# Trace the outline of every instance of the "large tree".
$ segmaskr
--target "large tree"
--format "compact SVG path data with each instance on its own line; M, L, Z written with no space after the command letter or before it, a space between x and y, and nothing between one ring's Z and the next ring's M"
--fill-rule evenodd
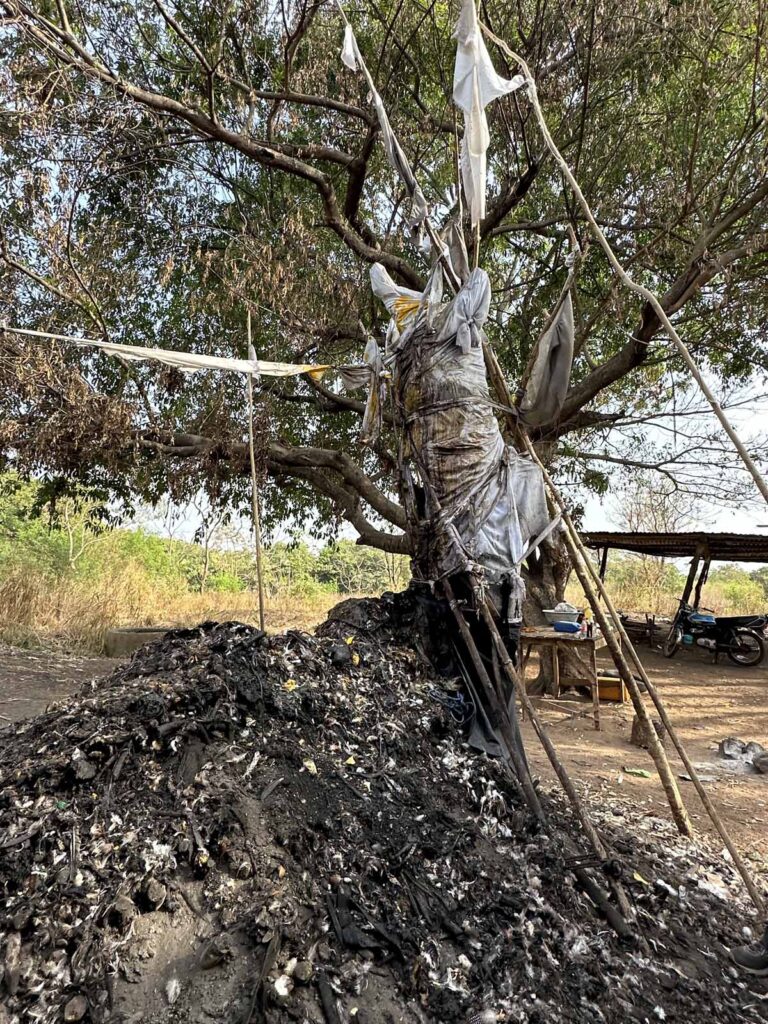
M342 24L334 3L121 0L0 0L0 179L0 316L12 324L136 344L245 355L245 313L250 308L261 358L358 362L368 331L380 332L385 318L370 296L366 271L377 260L403 285L422 287L431 258L403 232L408 200L386 161L364 82L339 62ZM725 397L737 402L768 366L763 332L768 300L768 180L766 176L766 15L761 5L715 0L594 0L585 4L491 0L481 5L481 19L527 58L550 126L618 256L638 280L656 290L696 357ZM563 414L534 433L562 482L604 491L614 466L659 472L677 486L731 501L751 490L694 392L653 311L618 286L543 144L524 91L492 106L488 213L480 227L480 257L495 286L489 334L513 391L567 274L570 230L583 250L576 286L576 363ZM192 493L203 484L215 502L246 505L246 421L241 380L231 375L188 376L9 334L0 335L0 453L20 471L46 476L59 488L72 478L125 498ZM405 551L391 437L365 450L356 441L364 400L306 379L264 383L257 394L258 434L268 520L333 525L346 518L365 543ZM461 132L450 98L457 6L419 0L367 0L347 13L438 225L457 212L456 147ZM493 52L499 70L511 74L502 54Z

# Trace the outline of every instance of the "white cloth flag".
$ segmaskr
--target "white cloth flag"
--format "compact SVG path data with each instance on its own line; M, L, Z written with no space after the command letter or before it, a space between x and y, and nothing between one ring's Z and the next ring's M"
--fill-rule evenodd
M224 370L256 376L291 376L306 373L320 377L331 367L325 365L281 363L254 359L249 360L233 358L210 356L194 353L127 345L93 340L71 339L79 347L96 347L128 361L156 361L179 369L185 372L193 372L208 369Z
M326 371L333 369L332 365L298 364L256 360L254 347L249 348L250 359L244 359L210 356L195 353L113 343L100 340L12 327L0 323L0 330L27 336L45 338L69 342L80 348L97 348L127 361L156 361L176 368L187 373L209 369L222 370L258 376L263 375L280 377L307 374L319 380Z
M472 226L477 225L485 216L486 170L486 155L490 140L485 107L496 98L514 91L526 83L522 74L508 80L498 75L493 66L479 26L474 0L463 0L461 12L454 35L458 42L454 76L453 100L464 113L465 123L461 154L461 172L464 191L470 212Z
M344 43L341 55L342 62L352 71L362 71L366 79L370 93L370 97L376 109L388 162L403 181L411 201L410 215L407 223L412 232L420 236L428 211L427 202L418 184L406 156L393 133L385 108L368 69L363 60L351 25L347 23L345 29Z

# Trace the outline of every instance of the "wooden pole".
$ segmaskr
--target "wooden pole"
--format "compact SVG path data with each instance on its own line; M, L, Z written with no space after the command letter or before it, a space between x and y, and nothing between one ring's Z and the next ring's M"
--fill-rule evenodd
M552 493L563 512L563 519L568 529L566 537L572 544L575 571L584 573L584 579L579 576L586 593L590 574L595 582L618 634L625 646L645 687L707 813L730 855L756 908L761 915L765 913L765 902L703 785L671 720L655 685L650 678L626 632L608 592L587 555L582 542L549 475L533 451L533 456L539 464ZM632 683L628 688L635 704L633 689L639 695L634 677L630 672ZM593 605L598 621L605 618L601 608L598 616L598 604L596 596ZM605 634L607 640L613 634L609 632ZM650 731L655 739L655 730L651 727ZM526 438L529 447L531 442Z
M473 591L482 617L494 645L495 650L507 677L528 716L561 785L573 809L596 856L602 860L608 860L608 851L593 824L576 792L575 788L564 764L560 759L525 689L524 683L517 672L495 622L488 599L484 599L477 584L472 581ZM623 914L627 917L631 916L631 909L622 888L618 886L617 895Z
M687 579L681 599L682 603L688 603L692 592L700 561L700 554L698 548L691 562Z
M261 630L265 630L265 604L263 574L262 543L258 491L258 479L256 467L254 429L254 408L252 374L248 372L247 377L249 452L251 480L252 518L256 562L258 598L259 625ZM255 358L252 342L251 313L249 308L247 312L247 334L249 358Z
M488 599L483 597L477 584L473 581L472 588L481 616L508 680L520 699L521 704L529 718L570 804L581 823L593 849L599 858L605 859L608 854L602 841L586 812L564 765L558 756L553 744L527 693L508 651L495 620L493 612L488 605Z
M605 545L602 552L600 566L599 575L601 580L604 581L606 576L607 565L609 549L609 545Z
M681 794L662 744L657 735L631 669L596 593L592 586L588 575L580 561L580 554L567 530L565 536L574 569L592 607L597 621L602 631L621 678L628 690L636 713L644 726L649 750L666 795L675 822L681 834L692 838L693 830Z
M608 609L613 618L618 621L618 631L628 649L646 689L673 744L709 817L730 855L756 908L761 915L765 913L765 903L752 878L750 873L733 842L700 779L697 770L691 761L683 744L671 720L655 685L651 680L636 651L624 630L609 594L603 589L603 598Z
M543 809L527 768L516 748L514 732L504 693L498 693L488 674L448 577L441 580L441 585L487 700L504 743L528 805L539 820L545 821ZM564 766L559 759L526 694L525 702L536 722L534 727L561 784L567 779L566 794L574 809L597 856L605 860L606 849L580 802ZM617 933L628 938L632 936L624 919L608 900L583 867L575 867L574 872L590 899L604 914ZM518 677L490 611L486 607L492 640L512 685L521 693L521 688L516 682ZM507 405L511 406L505 381L493 349L485 343L486 368L494 367L496 392ZM434 513L439 519L440 503L418 449L414 445L413 455L420 470L423 483L434 506ZM485 608L485 598L468 565L465 570L479 610ZM622 911L628 917L632 914L625 893L618 882L614 882L613 887ZM461 541L455 526L449 522L441 526L452 538L458 550L462 550ZM508 421L516 426L516 419L509 408ZM566 844L570 849L574 845L565 837Z
M445 578L441 584L478 678L489 705L493 719L490 724L498 729L516 773L517 779L530 809L539 820L544 820L543 810L527 769L517 749L508 710L497 693L486 670L449 580Z
M572 171L553 139L539 102L535 81L525 60L481 22L481 30L499 46L508 57L520 65L528 87L528 95L546 146L568 183L593 233L617 276L629 290L641 296L649 304L703 393L724 430L729 437L763 497L768 503L768 484L763 478L757 466L726 416L715 396L707 384L684 342L676 330L654 292L634 281L620 263L598 223Z
M588 897L619 935L629 940L637 939L626 922L634 916L621 883L615 880L611 883L619 905L619 911L608 901L607 897L582 865L574 865L572 870ZM512 733L508 710L492 685L462 611L457 602L450 581L446 578L441 583L461 634L495 715L503 730ZM554 759L553 766L558 765L563 774L556 770L559 780L567 779L569 784L568 796L577 812L595 854L601 860L606 860L608 852L586 814L562 764L559 760L549 739L537 717L538 728L537 735L549 744L549 751ZM546 829L547 824L539 799L526 768L512 744L510 750L518 781L522 785L528 805ZM491 625L497 652L503 651L508 665L507 674L514 686L516 673L490 612ZM568 836L562 836L564 844L572 855L576 846ZM469 577L473 593L477 594L477 584L470 573ZM478 606L482 610L485 606L480 594L481 602ZM645 947L644 939L639 938L641 946Z
M700 607L702 590L708 578L711 562L711 558L707 557L706 558L703 565L696 585L693 604L696 609Z
M527 435L523 435L524 442L531 457L541 470L553 500L561 512L566 526L565 539L573 567L593 610L620 675L629 692L635 711L645 728L649 752L654 762L676 824L681 834L690 838L693 834L693 829L664 749L656 733L631 668L614 633L609 620L590 579L587 564L598 580L599 578L589 557L582 545L583 559L579 547L581 543L564 502L551 477L541 462ZM625 632L625 642L634 650Z

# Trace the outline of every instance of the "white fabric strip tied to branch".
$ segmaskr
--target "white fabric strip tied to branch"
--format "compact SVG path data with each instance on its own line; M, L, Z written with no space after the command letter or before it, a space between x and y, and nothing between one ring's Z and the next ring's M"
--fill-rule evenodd
M360 443L369 445L373 444L380 435L383 419L383 408L386 397L387 382L389 375L386 369L379 345L373 337L369 337L365 347L362 365L344 366L337 368L343 387L347 390L353 390L364 387L368 389L368 394L359 436Z
M388 162L404 183L411 202L408 226L412 233L420 238L424 228L424 223L428 216L428 208L426 200L417 182L408 160L392 130L387 113L380 95L376 89L371 75L362 57L351 25L346 21L344 41L341 57L343 63L353 72L362 71L368 85L371 100L376 110Z
M466 116L461 152L461 173L464 190L473 228L484 218L486 210L487 151L490 139L485 107L500 96L511 93L525 84L525 78L520 74L509 80L496 73L480 30L474 0L463 0L461 13L454 34L458 42L454 76L453 100Z
M80 348L97 348L130 362L154 361L171 366L185 372L195 372L208 369L229 371L258 377L263 376L285 377L307 374L318 380L333 367L329 364L300 364L211 356L194 353L114 343L99 340L12 327L0 324L0 330L27 336L40 337L69 342Z
M184 372L194 372L207 369L227 370L257 377L262 375L280 377L294 376L306 373L320 379L327 370L331 369L330 365L296 364L249 359L209 356L193 353L111 343L94 340L74 341L78 347L95 347L126 360L136 362L151 360L177 368Z

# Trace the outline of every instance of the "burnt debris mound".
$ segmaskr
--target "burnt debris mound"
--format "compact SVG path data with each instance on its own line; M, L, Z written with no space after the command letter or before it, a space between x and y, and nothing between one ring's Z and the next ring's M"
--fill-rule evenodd
M0 733L0 1022L116 1021L335 1024L464 1024L472 1018L513 1022L717 1021L721 1023L768 1020L766 982L738 975L726 950L741 941L746 912L732 871L703 847L679 842L661 821L658 836L595 811L618 863L645 943L619 937L600 917L574 875L573 839L582 845L577 826L555 793L547 795L548 828L532 820L499 763L469 750L446 702L433 699L451 686L423 656L431 609L411 599L386 596L378 601L344 601L314 636L296 632L271 637L236 621L174 631L138 650L131 661L44 714Z

